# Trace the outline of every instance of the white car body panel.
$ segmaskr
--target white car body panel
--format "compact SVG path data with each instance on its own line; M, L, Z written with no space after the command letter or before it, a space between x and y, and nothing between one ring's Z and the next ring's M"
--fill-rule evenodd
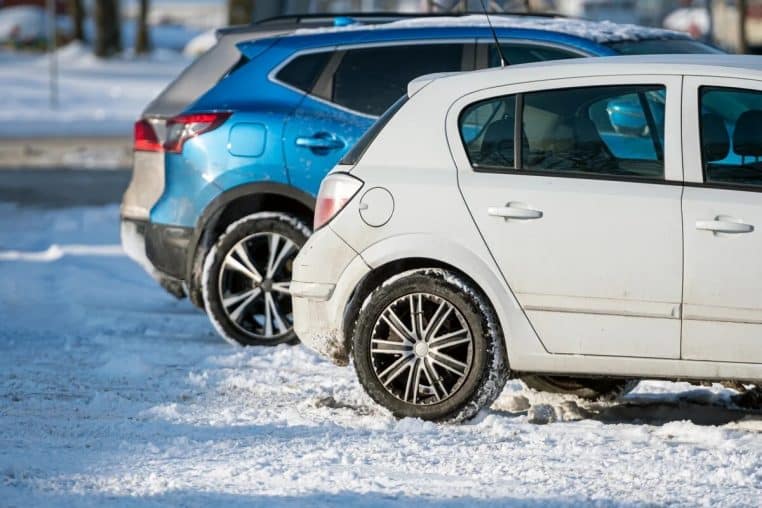
M686 186L683 199L684 233L685 245L684 318L682 356L686 359L762 363L762 263L759 256L762 251L762 194L756 191L715 188L710 186L696 187ZM762 91L762 82L749 80L712 77L685 77L684 135L684 161L687 181L702 182L703 178L699 132L699 112L697 108L700 86L712 86ZM722 217L754 226L754 231L747 234L726 234L696 229L697 222L711 220Z
M565 79L494 88L467 95L453 104L447 119L447 135L458 170L459 185L476 224L502 269L507 283L513 289L546 347L551 353L559 353L668 358L680 358L680 305L682 290L682 231L680 204L681 186L583 178L473 170L460 137L458 121L460 111L469 104L487 99L525 92L578 87L635 84L665 85L667 92L665 142L665 170L667 179L680 182L682 178L679 128L681 77L643 75ZM535 220L514 220L491 216L488 209L516 202L543 214Z
M359 256L368 272L398 260L429 259L452 266L471 277L492 302L504 331L509 363L514 371L553 374L762 381L761 349L757 340L762 308L747 300L762 289L761 271L753 263L756 244L733 251L717 246L714 261L730 254L739 256L718 269L694 247L688 231L689 214L705 213L707 204L748 220L756 219L760 193L721 190L739 195L723 201L713 188L683 187L682 182L701 182L696 91L682 91L683 84L739 80L762 87L762 58L673 56L578 60L465 73L428 80L373 141L355 167L338 166L365 181L365 188L384 187L394 196L394 214L384 226L370 227L361 220L358 199L353 200L328 224ZM609 179L566 178L528 174L491 174L471 169L456 124L461 109L479 99L517 92L567 87L571 84L663 84L668 87L665 134L665 182L638 182ZM295 317L300 338L314 348L314 331L343 327L339 309L345 309L353 288L363 276L357 268L346 282L343 273L328 300L295 293ZM508 224L488 215L487 208L517 200L543 212L543 219ZM717 296L723 280L738 284L738 292L722 306L711 300L681 300L702 275L714 287L708 296ZM306 283L326 279L297 262L294 279ZM747 241L729 237L730 245ZM301 312L309 300L312 310ZM687 232L683 254L683 227ZM736 287L725 286L726 295Z

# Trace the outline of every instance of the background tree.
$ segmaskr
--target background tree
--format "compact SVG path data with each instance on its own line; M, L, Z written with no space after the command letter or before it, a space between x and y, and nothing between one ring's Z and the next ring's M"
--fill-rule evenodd
M85 41L84 28L84 20L85 14L82 0L68 0L68 6L73 25L73 39L80 41Z
M135 51L138 54L142 54L150 52L151 48L151 44L150 35L148 27L148 12L150 7L149 0L140 0L136 34Z
M748 15L748 4L747 0L737 0L738 20L738 53L745 54L749 52L747 34L747 28L746 24Z
M120 13L118 0L95 0L94 5L95 39L95 54L99 57L109 57L122 50L121 41Z
M228 23L231 25L248 24L252 22L254 15L254 0L228 0Z

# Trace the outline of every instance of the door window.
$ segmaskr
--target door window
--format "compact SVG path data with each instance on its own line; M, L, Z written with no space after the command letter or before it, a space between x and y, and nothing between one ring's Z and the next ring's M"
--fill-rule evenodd
M732 88L702 87L700 94L700 116L701 150L705 181L709 183L758 187L762 186L762 92Z
M564 89L531 93L492 99L471 105L465 109L460 118L460 130L470 161L474 167L527 170L559 173L634 178L664 178L664 134L666 90L663 86L627 85ZM515 117L517 100L520 105L522 120L521 146L516 147ZM513 154L521 152L520 164L516 164Z
M417 44L407 45L363 48L348 50L344 56L334 75L332 99L335 103L355 111L378 117L405 93L409 82L419 76L431 73L440 72L461 71L463 44Z
M528 170L581 173L590 175L653 178L663 178L664 86L608 86L547 91L525 94L523 106L523 134L522 167Z

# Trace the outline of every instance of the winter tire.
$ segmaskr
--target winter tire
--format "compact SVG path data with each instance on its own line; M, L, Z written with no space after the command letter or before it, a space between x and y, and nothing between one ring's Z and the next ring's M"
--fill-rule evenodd
M579 378L559 376L528 375L521 378L522 382L531 389L544 392L574 395L581 398L592 400L614 400L632 391L638 384L637 380L605 378Z
M357 319L353 340L353 359L359 380L371 398L398 417L413 417L437 421L462 421L472 417L495 400L504 386L508 373L503 336L494 313L486 298L467 281L454 273L442 270L424 269L404 273L387 281L367 298Z
M249 345L274 345L299 342L294 332L290 286L293 261L310 234L309 228L299 218L283 213L260 212L246 217L230 225L207 255L203 266L202 289L205 308L214 326L223 338L234 344Z

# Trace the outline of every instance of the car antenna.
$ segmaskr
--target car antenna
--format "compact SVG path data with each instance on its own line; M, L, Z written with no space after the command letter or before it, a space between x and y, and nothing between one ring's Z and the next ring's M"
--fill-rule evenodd
M507 64L500 44L495 30L491 22L488 12L488 10L485 5L484 0L480 0L481 5L487 20L490 29L494 38L498 55L499 55L501 67L506 67Z

